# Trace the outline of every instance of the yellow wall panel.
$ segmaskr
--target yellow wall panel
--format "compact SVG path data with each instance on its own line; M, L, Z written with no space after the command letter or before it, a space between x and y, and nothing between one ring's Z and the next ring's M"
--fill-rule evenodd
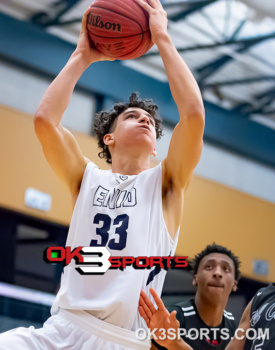
M275 244L275 205L271 203L241 192L199 177L194 177L187 192L179 242L176 253L179 255L188 255L192 257L201 250L208 244L215 243L226 246L239 256L242 263L242 272L248 277L264 281L275 281L275 256L274 252ZM262 278L253 274L253 259L267 260L270 263L269 276Z
M41 146L34 132L33 121L31 116L0 105L0 162L1 166L0 179L0 206L25 213L25 214L40 217L44 219L67 225L69 224L72 212L71 196L63 183L57 177L49 166L45 159ZM52 195L52 209L48 212L44 212L34 209L25 206L24 201L25 190L30 187L34 188L42 192ZM85 155L92 160L96 160L98 165L102 168L108 168L107 163L97 157L97 147L96 140L86 135L75 133L76 138Z

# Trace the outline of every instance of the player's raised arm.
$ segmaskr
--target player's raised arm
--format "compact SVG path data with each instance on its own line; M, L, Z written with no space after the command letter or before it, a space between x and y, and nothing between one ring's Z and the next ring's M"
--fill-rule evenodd
M75 195L79 188L87 161L88 161L83 155L75 139L71 133L60 124L63 115L68 105L75 86L83 72L88 68L91 63L108 59L96 51L90 48L88 35L86 27L88 9L82 19L82 26L76 50L73 53L65 66L48 88L45 93L34 117L35 130L43 149L46 159L56 173L69 188L72 194Z
M204 126L204 108L201 94L198 86L192 74L173 44L167 30L167 16L161 4L160 0L142 0L134 0L149 13L149 22L152 40L157 46L165 68L169 83L172 95L178 108L180 119L173 132L167 156L162 164L163 175L162 182L162 201L163 213L167 228L172 238L176 236L181 221L183 208L184 196L184 191L188 186L192 173L200 158L202 150Z
M168 155L164 162L166 176L180 189L186 189L191 175L200 158L202 149L204 126L204 106L199 88L192 74L173 44L167 30L167 16L159 0L148 0L148 4L143 0L137 0L135 1L148 12L150 17L150 28L153 42L157 45L159 52L164 64L172 95L177 105L180 116L180 120L174 130L171 141Z

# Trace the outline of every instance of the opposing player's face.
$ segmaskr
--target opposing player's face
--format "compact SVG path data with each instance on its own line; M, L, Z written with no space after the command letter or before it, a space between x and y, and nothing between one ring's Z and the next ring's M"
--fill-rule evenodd
M236 290L237 283L235 280L235 268L234 263L231 258L224 254L218 253L211 253L203 258L200 263L198 269L197 273L194 278L193 284L197 285L197 290L201 295L212 299L216 301L227 301L228 298L232 290Z
M116 122L115 127L112 133L116 146L118 146L122 149L127 147L127 149L131 148L139 150L145 150L150 154L156 155L155 154L156 132L155 127L155 120L149 113L144 110L140 108L129 108L119 115Z

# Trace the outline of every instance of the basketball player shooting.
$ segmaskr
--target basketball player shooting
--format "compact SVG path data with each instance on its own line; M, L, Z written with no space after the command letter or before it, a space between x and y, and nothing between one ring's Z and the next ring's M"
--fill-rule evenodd
M89 66L94 70L93 63L110 59L90 47L86 26L88 10L84 15L77 47L65 66L45 92L34 118L35 130L47 160L57 175L67 186L72 196L74 208L66 245L72 249L80 246L107 247L111 254L123 256L166 256L174 254L183 210L184 196L194 169L201 156L204 126L204 108L199 88L193 76L174 46L167 31L167 16L159 0L134 0L148 13L152 41L157 46L165 68L173 97L178 108L180 119L173 132L168 154L164 161L154 168L150 168L150 157L156 155L155 145L156 139L161 133L160 121L156 107L151 100L141 100L133 93L128 103L116 104L111 112L100 112L95 119L95 131L102 150L101 154L111 165L111 171L103 171L83 155L73 135L61 125L61 120L78 79ZM147 326L139 315L138 308L140 291L144 290L148 294L150 288L154 288L160 296L164 280L165 270L135 270L131 267L122 270L109 270L103 275L82 275L76 272L73 260L64 270L61 281L61 286L51 310L52 315L41 329L20 327L0 335L0 349L10 349L10 343L14 349L117 349L150 349L150 340L142 341L137 339L135 329Z

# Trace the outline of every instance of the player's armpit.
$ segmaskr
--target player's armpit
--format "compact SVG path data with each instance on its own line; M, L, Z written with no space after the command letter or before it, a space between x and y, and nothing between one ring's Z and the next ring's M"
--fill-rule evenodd
M238 329L237 328L237 333L227 346L225 350L243 350L243 349L246 339L245 335L250 326L251 308L252 303L253 299L252 299L244 311L240 321ZM241 333L239 334L238 335L240 329ZM238 338L242 338L243 339L238 339Z
M87 162L89 161L83 155L75 138L70 131L65 128L60 124L54 125L48 120L37 114L34 119L35 131L38 138L42 146L44 154L49 164L60 179L67 185L73 196L74 196L79 189Z

